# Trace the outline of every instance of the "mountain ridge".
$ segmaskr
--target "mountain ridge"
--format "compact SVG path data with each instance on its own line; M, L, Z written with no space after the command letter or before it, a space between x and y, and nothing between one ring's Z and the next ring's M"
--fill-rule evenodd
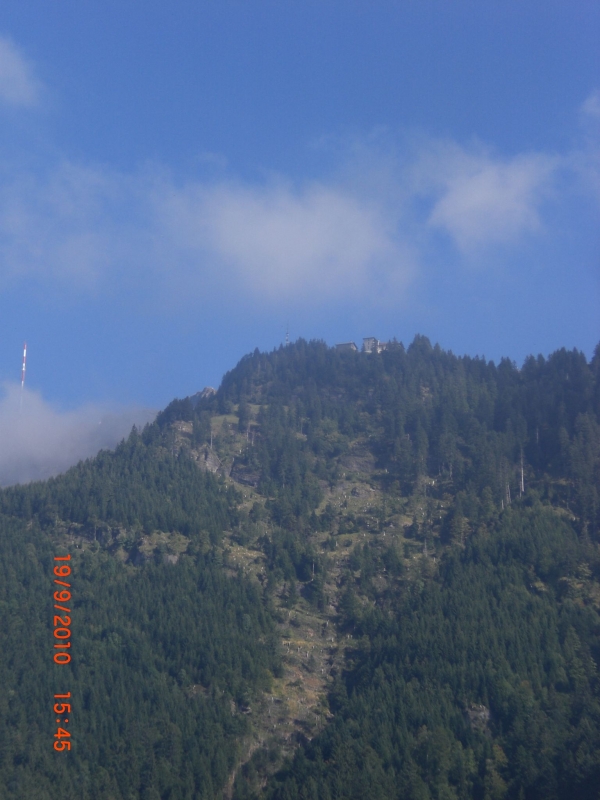
M117 653L123 682L138 672L133 654L114 649L114 638L142 640L156 668L149 681L166 679L174 701L188 697L228 723L223 741L224 760L168 769L161 760L174 740L200 743L196 734L152 735L150 716L140 723L154 756L138 769L119 765L109 746L101 757L84 748L73 763L77 771L109 771L113 796L190 797L565 797L570 784L591 798L599 771L594 742L600 742L598 687L600 584L598 489L600 482L600 348L589 363L580 352L561 350L547 358L528 358L520 370L511 362L456 357L418 336L407 349L394 341L382 353L339 352L320 342L299 341L268 354L250 353L225 377L217 392L171 402L152 423L119 445L49 481L0 491L0 516L7 543L70 549L87 577L81 614L93 650ZM132 613L131 631L115 622L94 638L94 596L103 581L127 587L147 572L173 588L225 578L255 598L257 616L227 613L229 588L190 658L184 655L186 634L199 628L192 606L184 602L187 623L173 636L143 626L141 609ZM531 688L522 695L551 734L527 741L527 724L517 700L523 680ZM218 663L201 668L205 646L231 665L224 681L218 678ZM546 631L530 654L514 623L518 619L527 632ZM221 627L242 649L220 650ZM5 757L0 772L6 786L15 781ZM53 774L41 755L39 766L22 774ZM166 621L172 613L167 593L159 603ZM387 723L377 735L369 708ZM39 580L51 562L34 558ZM585 728L590 736L585 754L579 737ZM543 762L543 767L523 767L528 758ZM462 600L458 576L470 587ZM428 688L419 701L412 684ZM90 731L82 726L79 738L88 743ZM566 746L573 758L558 758ZM397 619L415 620L399 629ZM201 589L197 603L209 602Z

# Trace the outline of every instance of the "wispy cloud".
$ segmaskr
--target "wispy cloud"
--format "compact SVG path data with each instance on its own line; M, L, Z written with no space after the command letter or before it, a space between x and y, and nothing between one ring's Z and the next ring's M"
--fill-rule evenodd
M580 111L580 118L583 135L582 145L571 155L572 169L577 172L581 183L591 191L600 203L600 90L596 89L590 93L582 105Z
M78 284L91 284L111 266L108 243L114 239L114 228L118 221L116 202L123 194L123 181L99 170L63 162L44 174L18 173L6 178L0 189L0 253L3 267L1 275L4 282L31 274L44 278Z
M4 103L12 106L31 107L36 105L39 99L40 83L34 74L33 67L12 41L4 36L0 36L0 103Z
M4 384L4 395L0 400L0 486L47 478L65 470L80 460L96 454L100 449L114 447L120 440L128 435L133 425L143 425L153 417L153 412L143 409L110 409L92 405L69 411L60 411L53 408L36 393L26 390L21 403L20 388L13 384Z
M263 186L245 186L238 183L227 183L207 188L195 186L168 195L158 213L175 241L197 252L242 283L245 289L273 302L294 297L305 301L309 298L329 300L332 295L347 295L365 291L372 277L401 273L404 280L409 278L409 268L395 237L395 221L388 211L333 185L314 183L295 188L282 180Z
M582 105L581 110L583 115L596 120L600 120L600 90L596 89L590 93Z
M461 251L468 252L498 244L512 243L524 234L540 232L543 226L542 206L551 193L560 159L546 154L524 154L508 159L494 156L481 147L466 148L451 142L434 142L429 150L423 152L413 171L416 190L431 198L431 210L427 220L430 226L443 229L453 240Z
M68 285L71 291L98 291L133 278L143 281L147 295L155 287L163 297L170 292L185 296L202 293L207 284L227 292L238 290L272 303L291 297L312 303L364 292L376 276L381 290L392 285L399 289L408 283L415 261L408 245L397 238L395 210L333 183L312 183L295 188L281 178L258 186L231 181L211 185L193 181L181 186L160 171L125 175L63 162L45 176L16 174L0 188L0 286L31 274L43 281Z
M404 299L418 275L429 268L428 260L433 248L448 248L465 261L499 247L517 247L524 237L550 236L545 211L566 201L557 188L564 172L582 184L593 160L591 149L563 154L526 153L504 158L481 144L469 145L423 137L395 153L357 157L319 181L295 183L280 175L253 184L234 179L178 182L163 169L148 169L130 174L64 161L41 175L16 170L0 184L0 286L33 275L42 282L80 292L121 291L137 283L140 297L194 301L207 295L207 286L220 297L250 297L271 306L283 300L308 306L354 298L373 303ZM439 244L439 231L446 235L446 243ZM594 114L595 100L586 103Z

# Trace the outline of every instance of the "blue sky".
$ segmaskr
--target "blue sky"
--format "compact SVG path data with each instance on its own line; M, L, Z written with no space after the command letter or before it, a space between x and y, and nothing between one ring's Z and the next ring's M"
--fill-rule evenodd
M590 356L600 337L600 135L600 6L595 2L469 2L310 0L181 2L6 0L0 8L0 384L19 381L22 341L29 341L27 385L54 415L115 406L161 408L172 399L215 384L247 351L277 347L286 337L322 338L331 344L371 335L410 342L417 332L455 352L521 361L528 354L577 347Z

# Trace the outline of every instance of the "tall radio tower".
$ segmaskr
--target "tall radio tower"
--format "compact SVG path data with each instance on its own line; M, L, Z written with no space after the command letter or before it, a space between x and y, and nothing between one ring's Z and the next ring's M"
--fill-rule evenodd
M25 342L24 344L22 366L21 382L20 405L20 411L22 408L23 396L24 390L26 367L27 343Z

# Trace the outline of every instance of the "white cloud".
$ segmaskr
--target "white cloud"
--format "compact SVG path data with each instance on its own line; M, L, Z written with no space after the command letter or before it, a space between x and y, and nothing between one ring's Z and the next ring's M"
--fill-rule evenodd
M281 182L266 186L251 187L237 184L223 184L209 188L193 187L169 195L160 211L175 241L200 253L242 282L248 290L272 301L292 297L327 299L336 294L341 296L364 291L372 277L401 272L408 279L409 267L394 238L394 221L386 211L334 186L311 184L296 190Z
M44 172L27 172L5 166L0 178L0 291L8 284L32 275L42 284L83 292L120 291L143 285L143 297L193 301L207 292L246 294L272 305L284 300L311 305L354 297L379 303L388 297L402 298L434 249L449 251L436 232L443 231L464 261L500 245L516 246L525 235L546 235L545 206L558 199L558 175L567 173L582 186L600 186L597 137L561 156L531 152L503 158L482 146L422 138L403 150L382 131L352 145L339 169L327 179L294 185L282 175L257 185L234 181L191 181L182 186L161 170L127 174L65 160ZM31 107L39 101L40 86L31 66L11 40L0 36L0 103ZM581 117L589 128L600 118L600 91L593 91L581 106ZM205 153L198 160L218 166L220 175L228 166L219 154Z
M586 99L582 105L581 110L584 116L598 120L600 119L600 90L594 90Z
M12 41L4 36L0 36L0 101L12 106L31 107L37 104L39 96L40 84L34 75L32 67Z
M338 186L314 183L295 189L282 181L252 186L232 182L209 185L197 182L178 187L168 175L148 172L129 176L63 162L44 178L18 174L0 188L0 286L28 275L53 283L61 283L76 291L98 291L110 283L137 280L165 297L169 290L182 297L202 293L207 282L223 292L242 291L272 303L289 297L315 302L364 292L376 278L381 290L392 285L400 292L410 278L414 259L396 236L396 218L389 208Z
M540 232L543 228L542 211L543 202L552 194L553 181L560 162L558 158L542 154L519 155L510 159L496 158L481 148L466 149L454 143L432 143L431 147L422 153L413 171L416 192L430 197L431 207L427 222L431 227L443 229L450 235L459 249L465 253L494 245L512 243L524 234Z
M95 455L101 448L112 448L123 438L127 436L134 424L141 426L154 416L153 412L140 408L113 410L90 405L72 411L62 412L52 408L37 393L25 390L21 404L20 387L13 384L4 384L4 396L0 402L0 486L47 478L65 470L80 460Z
M423 139L400 153L366 156L364 151L327 179L294 185L280 176L256 185L234 181L177 183L167 172L158 170L126 174L64 161L42 176L16 171L0 185L0 287L28 276L72 292L116 292L135 289L134 297L191 304L202 298L248 297L272 306L282 301L312 306L354 298L374 304L405 298L412 282L432 256L447 261L447 242L441 244L436 231L443 231L466 264L472 256L502 246L517 247L525 235L551 235L544 220L548 204L566 202L557 187L559 174L567 171L582 184L590 158L585 152L561 156L533 153L501 158L483 147Z

